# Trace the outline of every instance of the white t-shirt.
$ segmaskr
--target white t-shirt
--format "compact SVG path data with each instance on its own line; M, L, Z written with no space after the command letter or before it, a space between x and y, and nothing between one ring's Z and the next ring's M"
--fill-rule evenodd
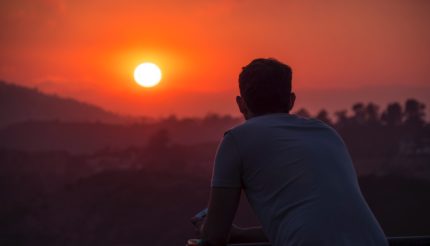
M303 118L287 114L270 114L249 119L244 123L226 132L217 152L212 180L212 187L221 187L242 188L259 219L266 234L273 246L296 245L367 245L388 245L384 234L361 194L351 159L344 143L335 130L318 120Z

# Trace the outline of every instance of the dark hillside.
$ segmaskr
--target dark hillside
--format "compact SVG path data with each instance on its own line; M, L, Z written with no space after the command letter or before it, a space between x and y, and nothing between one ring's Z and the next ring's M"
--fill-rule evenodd
M118 123L125 122L126 118L122 117L110 112L104 110L96 106L74 100L75 99L64 98L54 95L49 95L41 92L36 89L29 88L0 81L0 128L13 123L31 120L54 120L78 122L89 122L97 121L113 123Z

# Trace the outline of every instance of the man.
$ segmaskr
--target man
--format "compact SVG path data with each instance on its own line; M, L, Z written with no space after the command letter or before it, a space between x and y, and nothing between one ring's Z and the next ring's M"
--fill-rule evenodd
M244 115L246 122L226 132L217 152L213 173L208 214L202 229L202 245L224 245L228 242L238 241L245 242L269 240L273 246L296 245L388 245L385 236L361 194L351 159L344 143L334 130L318 120L297 117L289 114L295 100L295 94L291 92L292 71L289 66L273 59L256 59L244 68L239 77L240 95L236 99L240 112ZM260 220L262 227L243 229L231 225L240 199L241 189L245 192L248 200Z

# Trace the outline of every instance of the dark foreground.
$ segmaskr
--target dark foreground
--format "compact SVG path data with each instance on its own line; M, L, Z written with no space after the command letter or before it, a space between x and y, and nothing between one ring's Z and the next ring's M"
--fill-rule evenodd
M129 166L106 168L91 164L94 156L72 156L62 152L45 154L8 151L1 152L0 202L0 245L183 245L188 238L195 237L193 228L189 221L189 217L206 205L210 175L210 167L205 157L212 146L208 150L191 147L184 147L173 154L153 161L147 152L145 166ZM388 236L407 236L430 235L430 180L411 178L390 175L388 176L360 176L360 184L364 195ZM256 221L247 203L243 202L236 220L239 225L253 225ZM182 161L181 155L188 155L188 151L197 151L192 160ZM133 149L124 156L133 156ZM105 167L109 164L105 158ZM112 154L112 159L119 158Z

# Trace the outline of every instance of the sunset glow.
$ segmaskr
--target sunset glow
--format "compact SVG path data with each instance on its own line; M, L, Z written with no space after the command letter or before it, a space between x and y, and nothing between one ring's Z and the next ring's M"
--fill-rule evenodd
M233 100L238 93L237 77L242 67L256 57L273 57L290 65L293 69L293 88L298 98L295 108L305 107L313 113L324 107L331 112L346 108L358 101L372 101L384 107L390 102L413 97L430 104L430 19L430 1L411 1L391 0L369 1L201 1L114 1L17 0L0 2L0 27L4 34L0 42L0 79L46 92L87 102L121 114L156 117L160 117L172 114L182 117L202 116L210 112L239 115ZM162 82L144 93L133 77L135 66L150 61L163 69Z

